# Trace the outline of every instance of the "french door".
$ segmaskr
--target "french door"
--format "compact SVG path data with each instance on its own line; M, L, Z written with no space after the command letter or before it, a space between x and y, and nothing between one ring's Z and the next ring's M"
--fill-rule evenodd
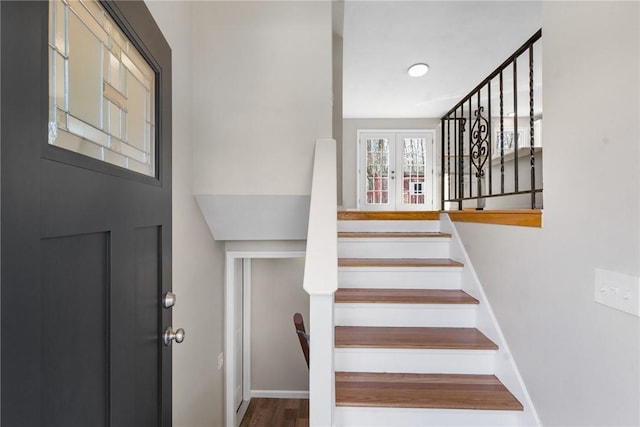
M434 186L433 166L434 160L433 133L428 131L368 131L359 133L359 175L358 208L362 210L433 210Z

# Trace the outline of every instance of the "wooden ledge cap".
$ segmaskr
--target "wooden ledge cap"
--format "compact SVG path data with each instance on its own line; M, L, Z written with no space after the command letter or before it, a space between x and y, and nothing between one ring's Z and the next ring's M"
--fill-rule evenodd
M443 211L448 214L451 220L455 222L468 222L507 225L533 227L542 228L542 210L537 209L533 210L503 210L481 211L473 210L451 211Z
M440 212L438 211L337 211L337 219L342 221L349 220L378 220L387 221L400 220L415 220L419 221L424 220L439 220Z

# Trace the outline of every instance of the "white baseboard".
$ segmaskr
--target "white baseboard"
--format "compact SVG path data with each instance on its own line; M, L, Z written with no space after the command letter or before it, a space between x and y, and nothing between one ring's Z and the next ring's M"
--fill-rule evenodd
M251 390L251 398L270 398L293 399L309 399L309 391L301 390L300 391L294 390Z

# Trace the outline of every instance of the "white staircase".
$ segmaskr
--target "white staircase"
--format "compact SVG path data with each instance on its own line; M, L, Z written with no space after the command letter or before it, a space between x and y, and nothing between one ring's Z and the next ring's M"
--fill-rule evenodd
M482 290L452 224L438 213L365 213L345 212L338 215L338 289L334 298L335 345L334 349L335 391L334 426L506 426L539 425L537 417Z

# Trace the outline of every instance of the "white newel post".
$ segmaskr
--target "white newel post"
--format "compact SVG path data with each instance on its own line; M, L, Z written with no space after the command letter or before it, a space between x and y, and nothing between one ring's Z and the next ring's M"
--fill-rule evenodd
M332 414L335 400L334 393L333 347L334 339L333 311L333 295L310 295L310 326L310 334L313 338L310 342L310 426L317 427L328 427L333 425Z
M310 296L310 309L309 330L311 338L310 343L310 427L329 427L333 425L334 389L333 348L334 344L333 295L337 289L337 218L336 173L336 145L333 139L316 140L311 196L304 277L304 288Z

